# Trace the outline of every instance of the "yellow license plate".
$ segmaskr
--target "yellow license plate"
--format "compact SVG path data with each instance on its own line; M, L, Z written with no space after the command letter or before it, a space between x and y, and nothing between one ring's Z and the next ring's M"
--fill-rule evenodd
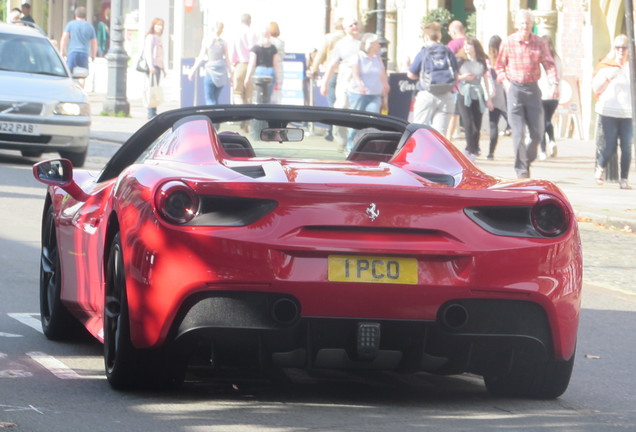
M418 280L418 271L417 260L413 258L389 257L363 256L331 255L328 258L328 277L329 281L340 282L360 282L400 284L417 284Z

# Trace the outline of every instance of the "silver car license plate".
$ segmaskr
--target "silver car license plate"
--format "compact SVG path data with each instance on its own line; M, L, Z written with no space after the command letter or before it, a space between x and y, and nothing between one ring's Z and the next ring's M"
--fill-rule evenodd
M31 135L40 135L39 126L37 125L26 123L12 122L0 121L0 133L5 134Z

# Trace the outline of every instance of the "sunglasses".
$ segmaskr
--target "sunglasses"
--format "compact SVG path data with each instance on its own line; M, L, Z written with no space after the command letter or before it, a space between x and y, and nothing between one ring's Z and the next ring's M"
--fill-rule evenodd
M629 48L626 46L615 46L614 48L617 50L626 50Z

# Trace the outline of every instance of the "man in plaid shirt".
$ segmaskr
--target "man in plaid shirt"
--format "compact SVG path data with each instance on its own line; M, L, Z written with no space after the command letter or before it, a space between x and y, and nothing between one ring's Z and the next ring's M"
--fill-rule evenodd
M508 120L511 126L515 155L515 168L518 178L530 178L530 165L537 155L537 148L545 132L544 115L538 81L541 75L542 64L552 86L552 98L559 99L558 76L554 61L549 52L543 40L532 32L534 17L531 11L527 9L518 10L515 21L517 32L510 35L502 44L496 63L497 80L502 82L507 92L507 99ZM529 131L530 141L526 146L525 137L526 126Z

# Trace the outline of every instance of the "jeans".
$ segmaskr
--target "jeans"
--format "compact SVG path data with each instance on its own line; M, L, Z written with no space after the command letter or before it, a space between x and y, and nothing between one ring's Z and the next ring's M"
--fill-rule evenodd
M499 124L500 118L503 116L505 119L507 117L505 111L495 108L491 111L489 111L489 135L490 139L489 148L489 155L493 155L496 148L498 142Z
M379 113L381 109L382 99L382 95L368 95L348 92L348 99L352 109L356 110ZM357 131L354 129L350 128L348 132L348 136L346 148L350 151L352 150L354 136Z
M204 93L206 105L218 105L219 101L219 97L223 87L219 87L215 86L210 75L206 73L204 77Z
M480 103L478 99L472 100L470 107L465 105L463 96L459 95L457 106L464 128L466 140L466 151L477 156L480 152L479 142L481 126L483 115L481 111Z
M271 103L271 95L275 85L276 81L275 71L273 67L256 66L254 73L254 77L265 76L273 78L271 82L264 90L265 90L263 94L261 103Z
M542 138L541 145L541 149L544 153L546 150L546 141L545 134L547 134L550 141L554 141L554 127L552 123L552 118L558 106L558 99L544 99L542 102L544 110L545 126L545 132Z
M597 162L599 167L606 168L608 162L617 151L618 141L620 139L621 156L620 159L620 178L627 180L631 161L631 152L633 131L631 118L617 118L600 115L600 119L605 139L605 146L603 150L599 155Z

